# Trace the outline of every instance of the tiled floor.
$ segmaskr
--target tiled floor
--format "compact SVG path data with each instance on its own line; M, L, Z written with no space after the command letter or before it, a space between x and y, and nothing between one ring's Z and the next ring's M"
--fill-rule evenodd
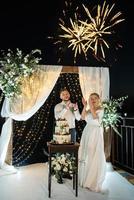
M48 165L43 163L36 163L38 164L34 164L18 168L18 173L13 174L8 176L4 175L0 177L0 199L3 200L9 200L7 199L14 200L38 200L36 199L45 200L50 200L50 198L48 198ZM78 195L77 200L90 200L88 199L95 200L133 200L134 194L134 185L133 185L128 182L118 173L114 170L110 170L110 164L109 166L109 171L107 171L106 178L103 185L103 189L102 193L98 193L92 192L89 190L85 188L79 187ZM54 178L53 176L52 185L52 191L51 195L53 200L72 200L76 199L75 194L75 190L74 192L73 187L72 180L67 179L64 183L65 184L58 184ZM7 193L7 189L8 187L8 191Z
M134 175L130 174L130 173L125 171L125 170L115 167L114 168L117 172L118 170L118 173L127 179L130 183L134 185Z

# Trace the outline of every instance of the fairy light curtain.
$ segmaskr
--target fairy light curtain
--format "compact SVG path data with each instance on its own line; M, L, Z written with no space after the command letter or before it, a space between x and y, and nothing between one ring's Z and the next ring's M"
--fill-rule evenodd
M8 99L5 99L3 105L1 113L2 117L6 117L6 121L3 126L1 134L0 143L0 167L4 169L4 165L7 151L12 132L12 119L19 121L25 121L35 114L38 110L44 103L52 90L57 80L62 69L62 66L52 66L46 65L48 66L40 66L40 70L35 74L34 74L30 77L25 79L23 84L22 87L22 94L16 98L14 102L11 103Z
M25 121L18 121L14 120L13 123L13 139L12 160L12 164L15 166L23 166L28 164L35 163L46 162L48 159L48 157L44 155L44 148L47 152L47 141L50 141L52 138L54 120L53 115L53 108L56 102L56 100L55 96L56 92L55 89L53 89L41 108L29 119ZM10 154L9 149L7 155Z

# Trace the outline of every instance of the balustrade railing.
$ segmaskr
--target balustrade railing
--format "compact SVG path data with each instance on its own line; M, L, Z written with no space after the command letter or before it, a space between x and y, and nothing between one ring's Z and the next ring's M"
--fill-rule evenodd
M122 168L128 170L126 171L133 173L134 175L134 118L133 118L126 117L122 119L122 123L120 124L118 129L122 137L121 137L115 133L113 134L112 143L112 163L116 166L118 166Z

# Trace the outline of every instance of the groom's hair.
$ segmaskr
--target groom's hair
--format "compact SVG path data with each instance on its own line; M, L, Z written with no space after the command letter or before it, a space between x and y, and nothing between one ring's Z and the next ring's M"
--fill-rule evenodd
M69 92L69 90L65 87L66 88L62 88L59 93L61 94L61 93L65 91Z

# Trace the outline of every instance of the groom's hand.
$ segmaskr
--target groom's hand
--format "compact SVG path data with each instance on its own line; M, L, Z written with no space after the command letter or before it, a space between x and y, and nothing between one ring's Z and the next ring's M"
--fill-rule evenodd
M70 99L68 102L67 100L66 107L68 110L70 108L72 103L71 103Z
M78 110L78 104L76 102L74 105L73 103L74 111Z

